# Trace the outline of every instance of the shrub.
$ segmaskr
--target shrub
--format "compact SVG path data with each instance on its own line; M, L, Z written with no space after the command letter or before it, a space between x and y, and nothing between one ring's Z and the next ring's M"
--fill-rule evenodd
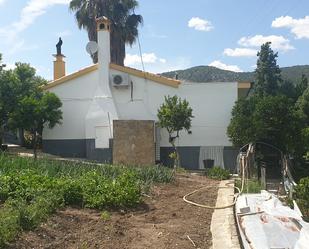
M109 179L94 172L90 172L84 176L82 180L82 187L84 194L84 203L86 207L92 208L103 209L107 207L130 207L135 205L140 202L141 190L139 181L137 181L136 175L130 172L122 174L118 178L114 179Z
M307 218L309 217L309 177L305 177L305 178L300 179L299 183L295 188L295 196L296 201L300 208L304 216Z
M205 171L206 175L210 178L212 179L221 180L225 180L230 178L230 172L227 170L217 166L214 167L209 169L206 169Z
M5 248L7 243L15 238L20 230L19 221L19 211L15 210L10 207L3 207L1 208L0 209L0 248Z
M261 183L257 180L246 180L244 184L243 193L260 193L262 189ZM234 185L240 189L241 189L241 180L236 180Z
M63 192L64 204L66 205L83 206L84 201L83 190L81 185L81 181L79 181L70 179L66 181L65 181L63 185Z

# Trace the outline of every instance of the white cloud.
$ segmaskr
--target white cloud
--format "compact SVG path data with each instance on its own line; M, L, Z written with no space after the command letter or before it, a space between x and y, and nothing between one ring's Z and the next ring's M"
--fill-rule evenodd
M211 66L216 67L220 69L232 71L237 72L242 72L242 70L236 65L229 65L225 64L218 60L216 60L212 62L208 65Z
M246 48L237 48L233 49L229 48L226 48L223 53L225 55L233 57L253 57L257 55L257 51L256 49Z
M305 16L304 18L296 19L293 18L289 16L283 16L276 18L272 23L272 27L277 28L289 28L292 33L294 34L297 39L305 38L309 39L309 16Z
M35 22L38 17L46 13L47 9L57 4L69 4L70 0L29 0L26 5L21 11L18 21L14 22L7 26L0 28L0 41L8 47L8 53L13 54L22 51L35 49L38 47L35 45L28 45L24 40L20 38L20 33L25 30ZM5 1L1 0L0 4Z
M271 42L271 45L273 49L277 50L286 51L294 49L294 48L290 43L290 41L282 36L270 35L271 36L256 35L255 36L249 37L242 37L238 42L239 45L246 47L259 47L263 44L267 42Z
M13 23L6 27L2 28L0 28L0 36L5 38L8 42L13 42L17 40L17 35L21 32L28 28L29 26L33 24L38 17L46 13L46 10L54 5L59 4L69 4L70 0L43 0L45 1L39 0L29 0L26 5L21 11L19 20Z
M163 58L159 58L153 53L146 53L144 54L143 55L143 59L145 67L145 70L148 72L155 73L159 73L177 70L183 69L187 68L191 66L191 62L189 58L183 57L179 57L173 58L169 60ZM135 54L127 54L125 60L125 65L133 67L142 70L142 66L140 56Z
M193 17L189 20L188 25L188 27L193 28L196 30L201 31L209 31L213 29L214 28L211 23L211 22L205 19L202 19L198 17Z
M0 5L4 4L6 1L7 0L0 0Z
M144 64L164 63L166 63L166 61L164 58L160 58L154 53L143 53L142 55ZM139 55L135 54L126 54L125 61L124 60L125 65L130 66L132 66L141 64L141 58Z
M6 53L9 55L12 55L22 51L26 51L33 50L37 49L39 47L36 45L28 45L24 42L26 41L22 39L12 44L12 46L8 49Z

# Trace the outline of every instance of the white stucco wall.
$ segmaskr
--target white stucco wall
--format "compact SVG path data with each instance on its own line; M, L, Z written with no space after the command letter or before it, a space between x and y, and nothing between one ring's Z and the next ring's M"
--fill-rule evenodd
M169 95L177 95L188 100L193 110L194 117L192 121L192 135L182 131L178 144L181 146L229 146L231 145L226 134L226 129L230 121L232 108L237 98L237 82L213 83L183 83L177 88L172 87L134 76L130 76L130 80L133 84L133 99L131 99L131 87L125 88L119 88L111 87L112 94L119 119L153 120L157 120L157 110L164 100L164 96ZM95 127L93 127L93 132L88 132L86 137L86 117L91 109L91 104L94 96L98 96L99 70L97 70L60 85L56 86L50 90L58 95L63 103L63 124L52 129L44 129L43 139L76 139L95 138ZM167 134L164 130L161 130L160 146L170 146ZM115 74L120 73L111 69L111 73ZM103 126L100 122L96 126Z
M192 135L182 131L178 144L181 146L232 146L226 134L226 130L231 118L231 111L237 98L237 82L230 82L218 83L214 82L208 83L182 83L179 88L175 88L133 76L129 76L133 84L133 102L131 99L131 88L123 89L119 89L112 87L112 91L120 119L144 119L157 120L157 110L164 100L164 96L169 95L175 95L188 100L193 110L194 117L192 121ZM169 146L167 132L161 131L161 146ZM117 73L113 69L112 73Z
M98 70L96 70L87 74L74 79L47 90L54 93L59 97L62 102L63 106L62 105L63 117L62 124L56 126L52 129L45 128L43 131L43 139L85 139L85 118L94 95L97 88L98 80Z

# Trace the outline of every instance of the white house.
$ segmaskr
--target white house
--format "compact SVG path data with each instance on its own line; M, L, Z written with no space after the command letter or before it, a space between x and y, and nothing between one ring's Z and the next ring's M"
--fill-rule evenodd
M112 162L113 120L150 120L157 121L157 110L164 101L164 96L175 95L187 99L193 110L193 116L191 134L183 132L177 141L183 167L194 169L203 168L203 160L208 159L214 160L214 164L229 168L234 167L237 150L233 148L226 134L226 130L230 120L232 107L238 98L247 94L250 88L250 83L228 82L195 83L191 82L183 82L130 68L117 65L110 63L110 24L107 18L101 18L97 20L98 39L98 63L69 75L65 75L63 56L57 54L54 69L55 80L46 85L45 90L55 93L62 100L63 123L51 129L45 128L43 134L43 151L69 157L80 157L107 162ZM169 155L172 150L168 140L167 132L163 129L156 128L154 137L155 147L154 157L166 165L170 163Z

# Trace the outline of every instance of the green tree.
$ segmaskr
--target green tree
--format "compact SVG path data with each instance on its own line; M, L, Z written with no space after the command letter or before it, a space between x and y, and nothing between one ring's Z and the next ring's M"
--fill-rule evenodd
M281 81L282 81L281 76L281 71L277 63L276 59L279 55L273 51L270 46L272 42L267 42L261 46L261 50L258 53L257 67L255 71L255 81L254 88L255 94L260 95L258 96L274 95L277 93L278 87Z
M2 64L2 55L0 52L0 73L6 65L4 64Z
M15 65L14 73L15 73L19 80L19 86L18 84L17 94L22 97L30 95L36 92L39 87L47 83L47 81L41 77L36 75L36 71L35 68L31 67L30 64L26 63L17 62Z
M159 121L159 126L166 129L169 135L169 141L174 148L175 156L174 167L180 166L180 158L179 153L175 144L177 138L179 138L179 134L181 130L185 130L189 132L191 125L192 118L194 117L192 113L193 111L191 107L189 106L189 102L184 99L184 100L175 95L176 96L165 96L165 101L160 107L157 114Z
M111 23L111 62L116 64L123 65L125 56L125 44L131 45L135 42L138 35L138 27L142 22L142 16L134 14L134 10L138 5L138 1L134 0L72 0L70 3L70 10L74 11L79 29L85 29L88 33L88 37L90 41L97 41L96 18L98 17L105 16L110 19ZM95 64L97 61L97 54L91 58Z
M3 138L4 130L5 126L8 126L8 120L10 115L18 108L18 104L20 100L27 96L38 94L40 93L40 86L47 83L47 81L41 77L36 75L35 69L26 63L17 62L15 65L15 69L11 70L3 70L1 66L0 75L0 138L0 142L3 143ZM20 135L23 143L23 130L21 129ZM21 128L20 126L16 128Z
M44 125L52 129L55 125L60 123L62 119L62 113L61 109L62 104L59 98L53 93L46 92L48 93L43 93L25 97L19 102L18 107L10 116L11 126L16 127L23 128L31 132L33 139L34 157L37 158L37 146L38 138L42 133Z
M296 92L298 97L300 97L305 91L308 87L308 79L305 74L302 74L300 82L296 85Z
M296 108L298 113L303 120L305 126L309 126L309 89L308 87L298 99L296 103Z
M299 98L295 105L296 111L299 118L302 122L302 134L301 138L302 145L299 149L300 153L308 154L309 155L309 109L309 88L307 88Z
M285 96L267 96L257 101L253 115L253 126L255 130L256 141L262 141L267 142L276 146L280 148L286 152L292 152L295 147L295 140L300 132L299 121L295 113L293 101Z
M252 97L248 99L241 98L237 101L234 106L232 110L232 117L229 125L227 129L227 134L232 142L236 146L241 146L250 142L255 141L255 127L253 126L253 122L252 118L255 110L255 105L258 98Z
M18 84L19 83L15 73L11 70L4 70L0 72L0 142L2 145L3 141L4 130L8 123L9 114L13 112L14 108L16 108L18 101L16 97L16 91Z
M286 96L291 99L295 102L296 102L299 96L298 95L296 88L292 82L288 80L285 80L279 85L278 94L282 94L282 95Z
M232 117L227 130L227 133L233 144L237 146L241 146L250 142L254 142L261 141L270 143L280 148L284 151L294 152L295 151L299 141L301 130L301 120L295 111L294 102L289 98L282 95L276 96L268 96L264 97L254 96L249 99L242 99L237 101L232 111Z
M24 97L34 95L40 94L41 90L40 91L40 86L47 84L47 81L41 77L36 75L36 71L35 68L31 67L30 64L26 63L16 62L15 65L14 73L18 79L18 84L16 85L15 92L15 99L16 97L18 102L19 101L23 99ZM24 129L21 127L19 127L19 133L21 141L21 145L25 146L24 137Z

